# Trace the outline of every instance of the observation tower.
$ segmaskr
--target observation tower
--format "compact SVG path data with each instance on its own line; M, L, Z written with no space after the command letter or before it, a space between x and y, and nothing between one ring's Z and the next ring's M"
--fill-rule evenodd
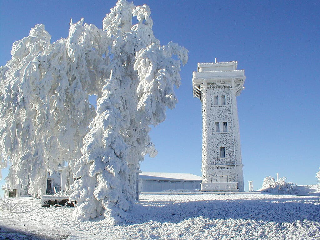
M193 95L201 100L202 106L203 131L202 136L202 178L201 191L244 191L243 169L241 154L240 136L236 97L239 96L244 87L243 87L245 79L244 70L237 70L237 61L232 62L198 63L198 71L193 73Z

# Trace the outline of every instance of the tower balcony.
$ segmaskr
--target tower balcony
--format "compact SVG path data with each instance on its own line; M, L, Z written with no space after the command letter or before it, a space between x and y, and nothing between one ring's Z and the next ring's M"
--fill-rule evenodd
M234 160L222 158L219 158L212 161L213 166L214 165L227 166L234 166L236 165L236 161Z
M198 71L193 73L193 81L192 79L193 87L193 91L194 97L201 98L201 85L205 84L206 85L214 84L227 87L234 88L235 90L236 96L240 95L240 94L243 89L245 79L244 70L237 70L237 64L236 60L231 62L207 63L198 63Z
M239 191L238 186L238 182L212 182L210 183L201 183L201 191L206 191L223 192L235 192Z

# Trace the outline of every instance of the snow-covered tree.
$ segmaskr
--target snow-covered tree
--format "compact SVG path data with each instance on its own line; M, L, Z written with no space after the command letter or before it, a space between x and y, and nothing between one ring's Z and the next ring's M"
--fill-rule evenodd
M136 198L137 190L137 176L140 164L146 154L155 155L156 151L149 137L150 126L158 124L165 120L165 108L173 109L177 101L173 88L180 85L180 65L187 63L187 50L173 43L164 46L153 36L152 23L149 6L136 6L124 0L120 0L103 21L103 30L93 25L84 24L84 20L70 24L69 37L50 44L50 36L45 30L43 25L38 25L30 31L29 36L14 43L12 50L12 58L0 71L1 98L0 109L0 148L3 159L0 167L5 167L9 159L12 165L9 176L12 184L28 185L29 192L34 195L44 194L47 171L53 171L66 161L74 172L76 179L71 197L79 203L75 213L77 218L88 219L103 215L111 218L111 222L123 218ZM98 97L96 110L88 103L88 97L93 94ZM137 24L132 24L132 18L137 18Z
M0 105L1 122L0 129L0 145L2 157L6 163L9 158L12 163L9 176L16 177L10 181L12 185L26 185L28 180L28 173L30 173L34 184L30 187L35 189L35 194L43 191L45 176L42 171L44 160L43 146L44 134L39 135L39 132L43 131L47 122L44 121L45 117L46 105L40 104L42 95L38 94L34 95L34 91L39 92L40 86L35 86L40 83L33 81L41 72L34 71L36 63L35 57L50 47L50 36L44 29L43 25L38 25L31 30L29 36L21 40L14 43L11 52L12 58L5 66L0 69L1 84ZM35 185L41 185L42 188L36 189Z
M88 125L94 116L95 111L88 101L88 94L98 93L99 81L98 74L92 74L93 65L99 65L89 38L94 38L97 32L94 27L88 26L86 34L81 23L71 25L69 37L50 44L50 36L44 29L44 25L38 25L31 29L29 36L14 43L11 53L13 58L0 70L1 75L1 100L0 107L1 111L0 140L0 146L3 159L12 161L9 177L10 185L29 185L29 193L36 196L40 196L45 192L47 172L56 170L59 165L81 156L82 139L88 131ZM80 25L80 30L75 27Z
M274 188L276 185L276 181L273 177L269 176L264 178L261 190L265 189Z
M286 182L286 178L284 177L280 178L277 180L270 176L269 176L265 178L264 178L263 182L262 187L260 190L261 192L277 194L297 194L299 191L296 184L288 182Z
M78 201L79 206L76 212L77 217L83 219L93 218L103 214L111 219L117 221L122 218L135 200L137 191L137 175L140 168L139 164L146 154L155 155L155 150L149 138L150 125L156 125L165 120L165 107L174 108L176 101L174 86L180 86L180 64L187 62L187 51L176 44L170 43L166 46L161 46L159 41L153 35L149 8L145 5L136 7L131 3L120 0L103 21L103 30L112 41L109 52L110 62L108 66L110 74L106 81L103 91L102 97L98 99L97 115L91 124L90 131L86 137L84 146L82 150L83 155L77 163L77 176L79 180L75 182L76 191L71 197ZM138 23L132 26L132 17L137 17ZM177 61L171 56L177 56Z

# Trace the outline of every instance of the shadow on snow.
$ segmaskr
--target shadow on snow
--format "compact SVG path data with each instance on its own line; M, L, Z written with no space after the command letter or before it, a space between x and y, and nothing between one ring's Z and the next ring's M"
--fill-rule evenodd
M50 237L43 235L27 232L6 227L0 225L0 239L11 240L48 240L61 239L65 239L69 236Z
M277 198L253 200L210 200L183 202L173 201L146 201L142 200L134 206L134 207L127 222L127 224L137 224L152 221L177 223L192 218L201 217L213 220L218 219L228 220L226 219L250 220L281 223L308 220L318 222L320 222L320 202L319 198L306 198L300 199L292 197L294 198Z

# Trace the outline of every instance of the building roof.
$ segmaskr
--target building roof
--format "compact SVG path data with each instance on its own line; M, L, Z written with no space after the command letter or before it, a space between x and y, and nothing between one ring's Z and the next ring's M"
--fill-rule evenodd
M185 173L170 173L152 172L143 172L139 174L140 178L144 180L154 180L173 181L201 181L202 179L201 177L193 174Z

